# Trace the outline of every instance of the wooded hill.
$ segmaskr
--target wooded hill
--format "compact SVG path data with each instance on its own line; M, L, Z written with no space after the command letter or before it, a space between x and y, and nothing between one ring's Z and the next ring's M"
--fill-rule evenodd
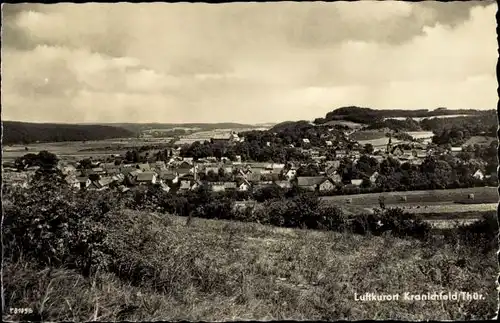
M330 121L339 120L349 121L371 125L375 123L381 123L387 118L426 118L438 116L465 115L470 116L481 116L488 115L495 112L495 110L481 110L467 109L453 110L444 108L440 108L433 110L424 109L414 110L378 110L353 106L348 107L342 107L327 113L325 118L318 118L313 122L316 124L322 124Z
M63 124L41 123L31 123L12 121L3 121L3 144L27 144L39 142L83 141L98 140L133 137L137 134L129 130L118 127L98 125L85 125Z

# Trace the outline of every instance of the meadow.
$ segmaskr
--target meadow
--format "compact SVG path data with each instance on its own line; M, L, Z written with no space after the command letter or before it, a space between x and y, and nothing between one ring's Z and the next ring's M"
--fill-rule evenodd
M375 193L337 196L324 196L320 199L340 205L362 205L367 207L379 205L379 197L383 196L386 205L400 204L416 204L422 206L425 204L441 203L450 203L467 199L469 194L474 194L475 198L481 199L482 203L498 203L499 198L497 187L475 187L471 188L453 189L418 191L394 192ZM406 196L406 201L403 203L402 198Z
M488 146L493 142L498 141L498 139L494 137L480 136L473 136L467 140L464 145L468 146L472 145L472 146L477 144L481 145Z
M55 154L59 157L65 160L78 160L89 157L97 158L105 158L115 154L123 154L132 147L140 147L146 145L155 145L168 144L171 138L122 138L120 139L115 139L95 141L80 141L66 142L40 143L24 145L10 145L2 148L2 158L5 160L13 160L26 154L31 153L35 153L45 150Z
M453 220L458 220L462 221L465 219L471 220L479 219L484 213L497 211L499 198L497 188L495 187L477 187L475 188L422 191L394 192L374 193L343 196L324 196L320 198L326 202L341 207L345 214L349 216L361 213L373 213L375 209L380 207L379 200L379 196L384 196L384 200L386 207L395 208L401 208L406 212L418 215L422 220L429 221L432 225L444 226L440 223L451 222L444 225L446 227L453 225ZM474 194L475 200L468 199L469 194ZM406 197L406 201L402 200Z
M417 117L411 118L414 120L419 122L425 119L446 118L466 117L467 117L471 115L466 115L460 114L462 115L456 114L458 115L444 115L425 117ZM388 118L384 118L384 120L390 119L401 120L405 120L408 118L406 117L386 117Z
M332 120L325 123L323 124L326 125L331 125L336 126L334 125L346 126L352 129L358 129L362 128L367 125L363 124L349 121L341 120Z
M359 144L363 146L367 144L371 144L376 148L385 147L388 142L388 138L385 134L385 130L363 130L353 133L350 137L351 139L358 141ZM428 143L432 140L433 133L428 131L415 131L411 132L406 132L410 135L415 139L423 140L424 143ZM403 141L393 138L392 137L392 143L395 144Z
M32 308L38 316L23 317L28 320L61 321L169 320L210 321L243 320L336 320L340 319L457 320L484 319L494 317L497 306L497 296L495 280L498 271L495 250L481 251L479 247L446 242L438 237L431 241L397 238L389 235L379 236L366 236L342 233L279 228L255 224L193 218L188 226L185 218L169 215L125 210L116 215L116 223L108 227L109 239L113 242L116 261L115 270L97 272L94 276L84 277L72 270L60 268L33 269L28 262L7 263L4 268L7 305ZM445 292L465 291L481 293L485 299L458 302L424 301L361 302L354 299L355 293L359 295L369 292L397 294L410 293ZM4 320L19 320L24 318L4 313Z

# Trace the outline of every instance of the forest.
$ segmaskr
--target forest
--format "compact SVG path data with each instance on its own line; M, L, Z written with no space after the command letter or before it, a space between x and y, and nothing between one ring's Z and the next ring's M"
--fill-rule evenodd
M118 138L124 138L137 136L132 132L122 128L109 126L97 125L56 124L44 123L31 123L11 121L3 121L3 143L8 145L11 144L29 144L39 142L85 141L100 140Z

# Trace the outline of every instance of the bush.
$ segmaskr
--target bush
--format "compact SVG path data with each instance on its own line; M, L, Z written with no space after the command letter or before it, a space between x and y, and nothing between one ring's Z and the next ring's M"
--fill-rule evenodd
M5 256L15 262L22 257L30 259L33 263L42 266L57 266L64 265L68 267L80 270L83 274L88 275L99 266L107 266L106 229L107 225L111 219L111 211L121 206L119 199L114 198L112 192L88 192L77 194L66 188L48 183L37 183L28 190L22 189L14 189L4 196L5 203L4 236Z
M457 238L461 241L467 244L474 246L480 246L485 253L493 249L498 249L498 238L499 230L497 214L496 212L491 212L483 215L482 219L469 225L460 226L457 230Z
M392 209L378 210L372 214L362 214L355 216L351 222L351 228L354 233L363 234L371 233L377 235L390 231L395 235L400 237L407 236L425 238L429 233L431 228L429 224L419 219L415 215L405 212L399 208L390 208Z

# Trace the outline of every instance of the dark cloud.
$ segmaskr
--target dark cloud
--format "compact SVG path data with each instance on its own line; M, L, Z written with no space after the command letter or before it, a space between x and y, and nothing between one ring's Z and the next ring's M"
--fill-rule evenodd
M317 117L335 106L354 104L379 108L432 108L436 106L491 108L497 102L495 68L497 57L495 6L484 8L487 3L371 2L318 2L238 3L219 5L195 4L104 4L12 5L4 7L2 57L2 102L4 117L17 120L90 121L209 121L228 120L250 122L278 121L285 119Z

